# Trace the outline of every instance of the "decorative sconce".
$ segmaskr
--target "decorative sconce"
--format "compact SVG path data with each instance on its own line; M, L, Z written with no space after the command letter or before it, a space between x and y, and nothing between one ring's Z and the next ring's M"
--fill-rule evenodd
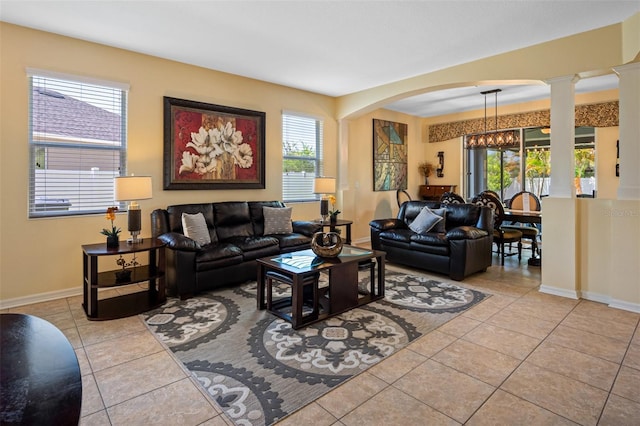
M437 177L443 177L444 175L443 171L444 169L444 151L439 151L437 155L438 157L438 167L436 170Z

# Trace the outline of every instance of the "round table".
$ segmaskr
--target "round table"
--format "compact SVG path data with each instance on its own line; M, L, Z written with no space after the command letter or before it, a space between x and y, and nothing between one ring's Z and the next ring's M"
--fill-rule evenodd
M82 398L82 384L80 368L74 349L61 331L50 323L40 318L30 315L8 313L0 315L0 424L47 425L77 425L80 417Z

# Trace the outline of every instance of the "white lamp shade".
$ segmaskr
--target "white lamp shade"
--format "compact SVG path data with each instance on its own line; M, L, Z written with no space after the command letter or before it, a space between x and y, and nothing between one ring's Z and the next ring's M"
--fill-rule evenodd
M152 196L152 181L150 176L126 176L122 177L118 177L114 178L114 185L115 201L130 201L146 199L150 199Z
M336 179L332 177L318 177L314 179L313 192L317 194L331 194L336 192Z

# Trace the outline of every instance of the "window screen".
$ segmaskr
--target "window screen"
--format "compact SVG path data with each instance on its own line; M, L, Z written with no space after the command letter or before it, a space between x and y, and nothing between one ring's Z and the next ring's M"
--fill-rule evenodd
M126 175L126 97L128 88L116 83L95 84L85 79L54 75L46 72L30 71L30 115L29 217L73 215L104 212L108 206L114 206L113 177Z
M318 195L313 193L313 182L315 177L322 175L323 122L316 118L288 113L283 113L283 201L310 201L318 199Z

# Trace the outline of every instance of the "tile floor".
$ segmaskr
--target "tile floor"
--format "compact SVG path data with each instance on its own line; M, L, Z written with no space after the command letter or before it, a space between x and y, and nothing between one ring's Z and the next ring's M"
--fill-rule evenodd
M503 268L494 258L494 265L485 273L468 277L462 285L494 295L485 301L416 341L396 354L346 383L279 423L283 425L418 425L457 424L480 425L640 425L640 314L615 309L593 302L572 300L539 293L540 270L510 257ZM184 368L156 340L137 316L113 321L91 322L84 317L80 296L10 309L5 311L34 314L50 321L64 332L76 350L83 376L82 425L232 425Z

